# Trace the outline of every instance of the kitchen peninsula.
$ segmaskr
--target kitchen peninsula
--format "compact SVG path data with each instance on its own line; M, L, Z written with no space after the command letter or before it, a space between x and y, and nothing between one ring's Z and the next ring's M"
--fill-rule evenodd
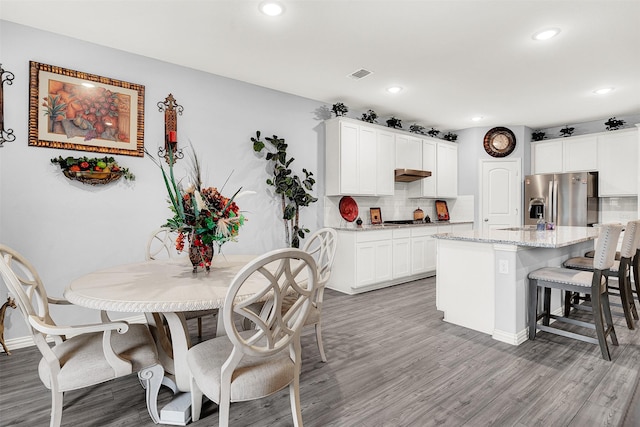
M580 256L594 247L593 240L597 237L598 229L590 227L558 227L554 230L536 231L534 227L516 227L504 229L462 231L435 235L437 246L436 306L438 310L443 311L445 321L491 335L494 339L514 345L518 345L527 339L527 276L530 271L549 266L560 266L569 257ZM560 309L560 294L552 294L552 309Z

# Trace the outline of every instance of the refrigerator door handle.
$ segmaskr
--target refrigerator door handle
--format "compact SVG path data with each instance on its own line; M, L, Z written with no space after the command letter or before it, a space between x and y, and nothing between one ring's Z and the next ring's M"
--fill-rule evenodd
M553 189L554 189L554 182L553 180L548 182L548 202L549 204L547 212L545 214L545 220L548 222L553 222L554 203L555 201Z
M555 224L558 224L558 195L558 181L554 180L553 195L553 214L551 222Z

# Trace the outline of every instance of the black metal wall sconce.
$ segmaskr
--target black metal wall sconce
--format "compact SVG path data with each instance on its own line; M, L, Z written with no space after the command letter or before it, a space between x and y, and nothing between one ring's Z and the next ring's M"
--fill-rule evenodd
M3 147L4 142L11 142L15 140L14 130L10 129L5 129L4 124L4 114L3 89L5 82L9 85L12 85L14 74L10 72L6 71L2 68L2 64L0 64L0 128L0 147Z
M162 103L162 101L157 103L160 112L164 112L165 116L165 140L164 147L159 147L158 151L158 155L165 158L166 162L171 166L178 159L182 159L184 156L182 149L178 149L177 134L177 114L182 115L184 108L178 104L172 94L169 94Z

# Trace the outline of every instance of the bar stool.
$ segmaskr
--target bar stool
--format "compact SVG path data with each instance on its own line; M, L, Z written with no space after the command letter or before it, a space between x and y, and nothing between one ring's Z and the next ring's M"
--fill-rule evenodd
M534 340L538 330L599 345L604 359L610 362L611 358L607 342L607 336L611 336L612 345L618 345L609 304L606 272L613 266L617 242L622 228L621 225L606 224L602 226L597 242L593 271L584 271L558 267L548 267L529 272L529 300L528 305L529 339ZM551 298L551 289L556 289L590 295L592 302L592 312L594 323L585 322L563 316L559 316L551 314L550 302ZM576 333L556 327L559 322L566 323L590 329L595 329L597 338ZM538 315L538 288L544 288L543 312ZM555 319L554 326L550 326L550 319ZM542 318L542 324L537 323Z
M625 228L619 260L614 261L614 263L607 274L608 277L613 277L617 278L617 286L613 285L609 280L609 291L614 290L614 292L609 292L610 295L619 296L621 300L621 304L617 304L611 303L612 306L622 306L625 319L629 329L635 329L634 320L638 320L638 313L635 306L631 284L632 257L636 254L640 245L640 220L636 221L630 221ZM593 258L583 257L571 258L564 262L564 267L574 269L589 271L593 271ZM570 292L566 292L565 297L565 310L564 315L568 316L571 307L580 308L586 308L576 304L579 299L578 295Z

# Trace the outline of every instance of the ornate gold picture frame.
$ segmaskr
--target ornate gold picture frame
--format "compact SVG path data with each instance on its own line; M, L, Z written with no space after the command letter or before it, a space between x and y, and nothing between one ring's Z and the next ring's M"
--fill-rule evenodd
M29 145L113 154L144 157L144 86L55 66L30 61L30 82Z

